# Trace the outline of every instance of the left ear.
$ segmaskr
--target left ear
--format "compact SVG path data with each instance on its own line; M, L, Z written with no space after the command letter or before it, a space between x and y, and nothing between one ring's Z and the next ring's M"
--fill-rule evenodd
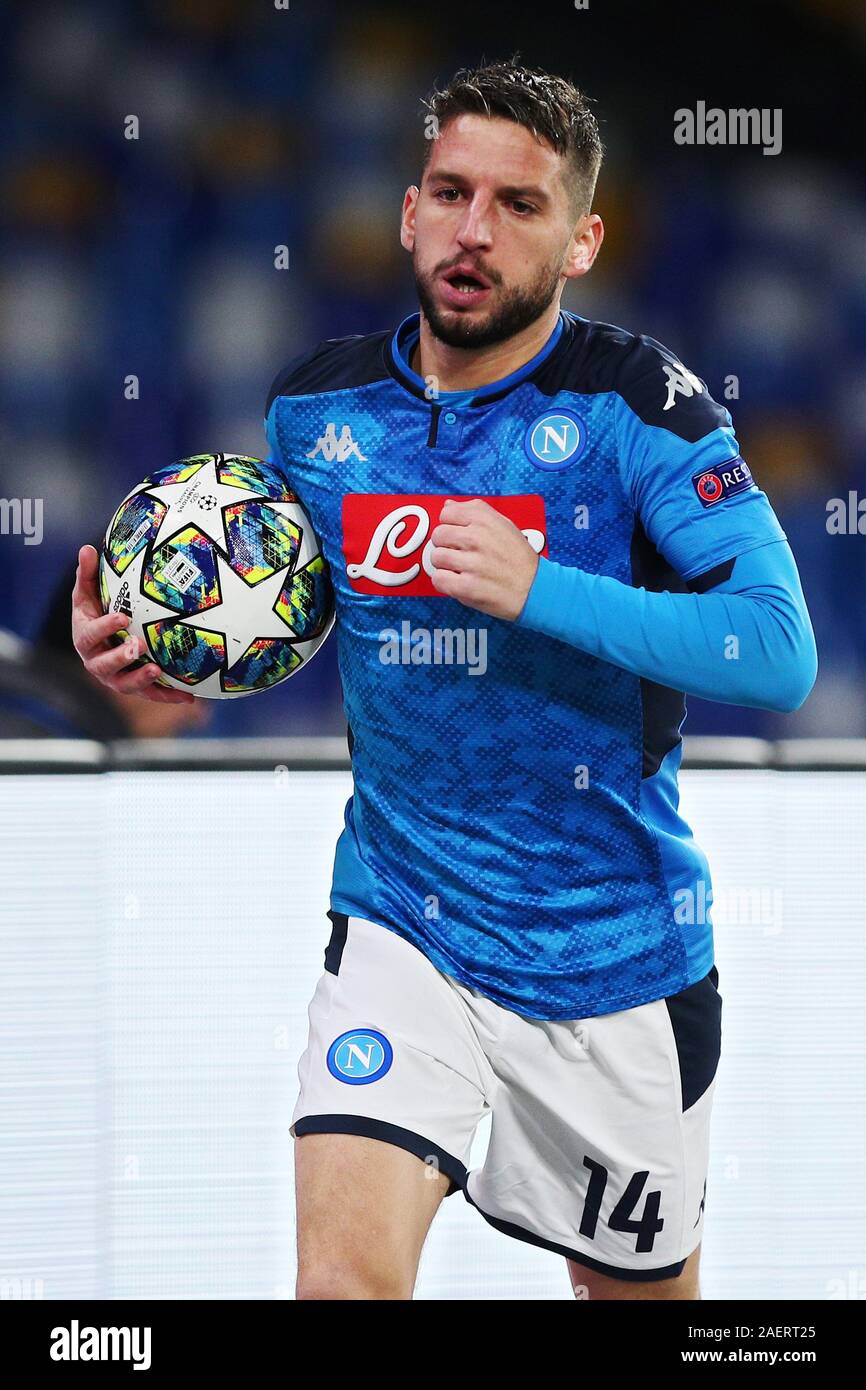
M420 191L418 186L412 185L406 191L402 207L400 236L402 247L411 253L414 249L415 237L415 210Z
M588 272L595 260L601 247L604 235L604 229L601 217L597 214L585 214L579 221L573 234L566 263L563 272L566 278L576 278Z

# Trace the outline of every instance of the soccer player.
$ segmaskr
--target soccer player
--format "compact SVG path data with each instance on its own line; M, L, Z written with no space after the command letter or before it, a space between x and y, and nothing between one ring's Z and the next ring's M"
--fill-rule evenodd
M794 561L779 523L739 453L730 418L698 377L657 341L559 309L564 284L588 272L603 241L602 219L590 209L603 150L588 102L569 81L505 61L460 74L431 97L422 179L405 194L400 238L412 261L420 309L392 331L326 340L295 359L273 385L265 420L272 452L312 516L336 585L338 650L355 781L335 859L325 968L314 993L295 1115L300 1299L411 1298L423 1241L442 1198L459 1190L498 1230L566 1257L576 1294L601 1299L699 1299L698 1263L705 1208L710 1114L722 1033L705 858L677 810L684 694L787 712L803 703L817 674L814 640ZM94 551L83 549L75 605L76 644L89 669L115 688L172 699L147 669L119 674L137 648L109 649L117 618L97 616ZM484 1166L467 1173L472 1136L485 1113L493 1124Z

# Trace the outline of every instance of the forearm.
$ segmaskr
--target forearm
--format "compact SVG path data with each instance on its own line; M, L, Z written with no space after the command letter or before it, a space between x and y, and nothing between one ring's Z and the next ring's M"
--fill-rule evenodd
M739 557L730 580L708 593L653 592L542 559L518 624L567 643L644 678L705 699L790 712L802 703L814 682L816 667L814 639L792 559L793 581L788 565L789 548L782 543L786 556L773 555L772 572L767 572L766 558Z

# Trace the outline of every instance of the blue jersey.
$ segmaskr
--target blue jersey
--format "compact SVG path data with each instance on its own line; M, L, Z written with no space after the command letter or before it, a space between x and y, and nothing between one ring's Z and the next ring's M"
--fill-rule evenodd
M415 944L439 969L511 1010L538 1019L575 1019L625 1009L678 992L703 977L714 964L707 863L677 808L684 696L520 624L491 618L436 593L430 579L429 540L444 499L484 498L511 518L543 558L645 589L700 592L725 576L734 557L785 537L740 454L729 415L674 355L654 340L563 312L544 349L511 376L473 391L439 394L407 366L419 334L417 314L389 332L326 341L293 362L274 384L266 420L270 448L312 517L336 590L338 651L355 784L336 853L331 909L373 920Z

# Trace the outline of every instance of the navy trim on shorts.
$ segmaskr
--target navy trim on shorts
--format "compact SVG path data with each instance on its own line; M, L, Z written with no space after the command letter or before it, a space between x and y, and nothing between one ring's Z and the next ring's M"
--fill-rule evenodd
M630 1282L655 1281L679 1276L684 1271L685 1259L666 1267L646 1270L638 1270L614 1267L546 1239L515 1224L492 1216L479 1207L469 1193L468 1188L464 1186L464 1196L490 1225L502 1233L537 1247L550 1251L605 1275Z
M721 1050L722 997L718 991L718 968L714 965L706 976L684 990L664 1000L673 1032L680 1071L683 1114L705 1094L717 1074Z
M330 910L326 913L332 924L332 929L324 958L324 969L328 972L338 976L347 938L348 918L346 914Z
M464 1190L469 1171L462 1163L436 1143L410 1130L370 1117L352 1114L315 1114L300 1118L291 1129L294 1135L335 1133L350 1134L376 1139L403 1149L424 1160L435 1157L440 1170L457 1186L450 1187L446 1197L458 1189Z

